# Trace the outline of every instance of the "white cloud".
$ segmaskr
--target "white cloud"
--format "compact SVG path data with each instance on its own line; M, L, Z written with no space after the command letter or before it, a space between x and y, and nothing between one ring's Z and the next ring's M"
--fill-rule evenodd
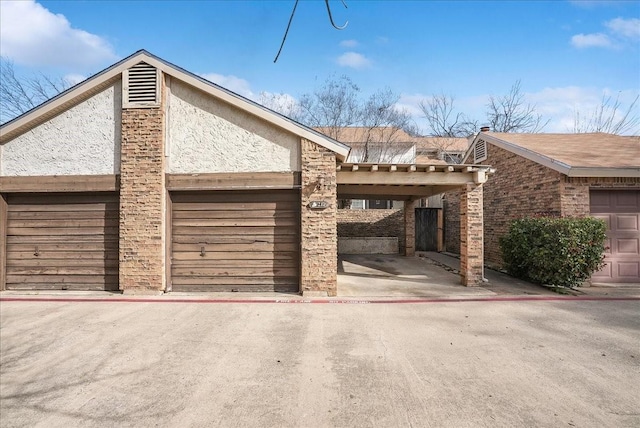
M68 74L63 77L63 78L67 83L73 86L87 79L87 76L86 76L79 74Z
M577 34L571 37L571 43L574 47L582 49L585 48L596 47L613 48L614 45L611 39L608 35L601 33L596 33L592 34Z
M341 66L349 67L357 69L365 68L371 65L371 61L363 55L355 52L346 52L337 58L337 63Z
M359 42L356 40L351 39L349 40L344 40L339 43L340 46L346 48L354 48L358 46L359 46Z
M200 75L204 78L223 87L236 93L250 99L254 99L255 95L251 90L249 82L244 79L238 77L233 75L223 75L215 73L206 73Z
M285 93L273 93L265 91L261 91L256 102L264 106L289 117L293 117L297 115L299 109L298 100L292 95Z
M625 38L639 40L640 38L640 19L635 18L627 19L619 18L615 18L605 23L605 26L614 34Z
M603 102L603 97L610 97L614 101L617 97L621 104L621 110L627 109L638 95L638 90L625 90L615 91L609 88L583 87L569 86L565 87L545 88L538 92L525 94L527 102L535 104L537 112L551 120L543 132L557 132L564 133L573 131L576 111L583 117L591 116ZM640 116L640 110L635 113Z
M105 39L83 30L72 28L68 20L62 14L54 14L33 0L26 1L0 1L0 50L2 54L19 64L31 66L63 66L71 68L91 68L117 59L113 49Z

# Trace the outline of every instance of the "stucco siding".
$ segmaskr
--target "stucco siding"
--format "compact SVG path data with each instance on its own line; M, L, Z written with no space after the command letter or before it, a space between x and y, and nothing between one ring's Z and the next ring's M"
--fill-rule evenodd
M257 118L177 80L171 80L170 87L168 129L169 161L169 173L255 172L284 172L300 170L300 138Z
M114 85L8 142L1 147L0 156L0 176L94 175L119 173L121 113L121 83Z

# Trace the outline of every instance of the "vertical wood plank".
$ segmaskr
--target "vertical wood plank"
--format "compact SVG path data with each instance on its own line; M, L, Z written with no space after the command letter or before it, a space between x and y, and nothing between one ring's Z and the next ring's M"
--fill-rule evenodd
M170 191L166 190L165 198L166 202L165 225L165 292L169 292L172 291L172 250L173 252L172 243L173 239L172 232L172 211L173 209Z
M444 249L444 233L443 235L444 228L443 209L438 209L437 214L437 251L441 253Z
M7 256L6 249L7 232L8 214L8 206L6 198L6 195L0 194L0 290L6 290L6 260Z

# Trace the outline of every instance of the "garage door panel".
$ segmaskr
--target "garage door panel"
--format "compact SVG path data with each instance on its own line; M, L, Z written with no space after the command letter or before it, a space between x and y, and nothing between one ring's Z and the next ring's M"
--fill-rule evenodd
M118 219L117 207L116 209L108 211L102 210L96 210L62 211L13 211L8 213L7 217L9 221L18 220L36 220L40 219L63 220L77 219L81 220L96 219Z
M201 192L188 192L172 194L172 285L174 291L213 291L217 290L268 291L282 290L298 292L300 214L299 191L270 191Z
M607 218L607 239L605 245L610 248L605 253L605 268L592 276L595 281L628 283L629 282L640 282L640 190L622 190L612 189L610 190L594 190L590 191L591 205L591 212L595 218Z
M41 284L51 283L52 284L78 284L79 287L85 284L99 285L102 284L117 284L118 280L118 273L110 274L94 275L90 274L80 275L33 275L29 274L25 275L9 273L7 275L7 283L18 284L26 284L26 285L34 283Z
M11 290L40 290L44 291L49 290L83 291L118 291L118 284L117 280L113 283L104 284L100 283L96 284L83 283L77 284L73 283L55 282L50 281L41 283L17 284L13 284Z
M215 266L185 267L177 267L173 269L175 275L183 275L195 277L214 277L218 278L223 277L227 278L232 277L269 277L273 276L284 277L293 277L297 275L297 266L281 267L271 267L267 266L261 267L237 266Z
M101 218L85 219L87 218L63 219L59 218L53 219L30 219L20 218L11 220L12 227L23 228L35 228L39 229L56 228L81 228L88 227L92 228L113 229L110 233L114 233L119 224L119 220L116 218L105 219L107 218Z
M638 226L640 215L626 214L618 214L616 217L617 220L616 225L616 230L623 231L638 231Z
M200 287L201 291L215 291L214 289L223 289L229 287L224 291L231 291L241 289L244 291L265 291L265 286L298 286L298 276L276 278L269 276L257 277L239 276L233 277L211 276L200 276L196 277L186 276L177 276L173 281L173 286L189 286L188 288ZM186 288L180 287L178 291L187 291Z
M106 202L85 204L76 204L70 203L45 205L46 201L39 204L12 204L12 211L15 212L83 212L87 211L89 212L94 211L101 212L108 211L116 211L116 216L119 209L119 202L110 203Z
M66 236L79 235L87 236L91 235L99 237L109 234L112 235L117 233L117 228L109 227L69 227L65 228L47 227L33 227L29 228L25 227L13 227L10 222L6 234L16 236L49 236L53 235L55 236L68 235Z
M98 240L94 242L65 242L60 244L49 241L35 241L31 243L25 243L23 239L16 243L7 243L7 252L25 251L29 251L33 252L36 245L41 253L52 251L57 252L62 252L83 253L87 251L99 251L104 253L105 250L118 250L118 241L105 242Z
M631 261L629 262L621 262L617 263L617 276L622 279L637 279L640 275L640 262L635 262Z
M175 249L179 251L200 251L201 246L205 244L208 246L214 246L218 244L243 243L252 243L256 242L273 243L299 243L299 239L297 234L281 235L275 235L261 235L243 236L219 235L204 237L200 235L184 235L176 236L174 240Z
M7 266L12 267L56 267L64 265L67 265L70 259L66 258L54 258L39 260L34 260L24 258L26 259L7 259ZM81 259L77 258L72 260L74 261L73 265L77 267L92 267L97 265L94 259ZM118 265L118 258L103 260L100 265L106 268L115 268L117 271Z
M197 204L204 203L223 206L226 204L231 204L236 203L242 205L247 204L289 202L295 205L299 199L299 194L288 190L278 191L240 191L221 191L201 192L197 191L191 192L180 192L172 194L172 202L176 204L186 203L187 204Z
M192 224L187 226L188 220L183 221L177 220L174 224L177 233L203 234L207 234L221 227L272 227L276 226L285 227L295 227L299 221L295 218L281 218L265 217L263 218L246 218L224 219L211 219L207 220L201 219L193 220ZM186 228L181 231L180 228Z
M286 252L282 251L277 253L271 252L257 252L252 254L250 260L245 257L240 257L236 254L225 252L215 252L209 251L204 254L204 256L200 256L200 253L190 252L177 252L174 250L172 257L175 265L180 265L185 261L193 261L208 260L213 261L226 260L238 260L242 261L251 260L298 260L299 254L297 251Z
M118 267L94 266L68 266L60 267L59 265L49 266L17 266L13 265L11 270L14 275L82 275L118 275Z
M230 218L234 219L238 217L238 212L233 210L180 210L180 211L173 209L173 219L175 225L180 225L180 222L176 222L176 220L193 219L202 219L206 220L213 219L221 219ZM261 218L270 217L291 218L297 218L299 211L292 209L278 209L256 209L254 210L247 210L242 214L247 218ZM184 222L183 220L182 224L187 224L190 222Z
M614 203L619 212L623 212L631 209L631 212L637 208L639 204L638 201L639 193L631 191L620 191L613 193L614 197Z
M34 262L51 259L72 260L88 259L103 260L118 260L117 248L108 248L103 251L94 247L92 250L76 251L67 251L64 249L49 250L41 247L34 248L33 246L23 245L7 245L7 260L30 260ZM16 246L21 248L16 250Z
M289 227L274 226L268 227L245 227L238 226L230 228L225 227L215 228L210 228L207 232L207 236L215 240L221 235L226 236L232 235L233 236L273 236L294 235L298 237L299 233L295 228ZM193 242L193 237L200 238L194 242L202 242L203 238L203 234L194 234L194 230L190 228L178 228L172 232L174 236L174 241L179 242Z
M6 280L8 289L57 289L118 290L118 200L115 194L75 194L17 194L9 196L8 201L6 258L7 274Z
M625 254L636 255L640 254L640 239L636 238L632 238L628 239L616 239L617 245L617 252L620 254Z

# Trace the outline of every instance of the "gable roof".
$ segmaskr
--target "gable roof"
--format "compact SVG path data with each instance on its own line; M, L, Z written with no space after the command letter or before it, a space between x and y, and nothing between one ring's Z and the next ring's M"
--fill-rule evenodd
M473 153L473 147L480 139L489 143L555 170L566 175L576 177L640 177L640 136L621 136L603 133L565 134L527 134L480 132L467 152L464 161Z
M372 127L348 126L346 127L315 127L314 129L324 134L331 135L335 135L335 139L339 141L350 145L359 143L363 144L369 142L392 143L413 143L417 141L417 137L413 137L401 128L388 126L382 127Z
M349 152L349 147L319 132L294 121L278 113L166 61L144 50L139 50L128 57L61 93L37 107L4 124L0 128L0 144L3 144L21 134L102 91L120 79L122 72L141 62L151 65L168 75L178 79L208 94L303 138L318 144L334 152L340 160L344 160Z

